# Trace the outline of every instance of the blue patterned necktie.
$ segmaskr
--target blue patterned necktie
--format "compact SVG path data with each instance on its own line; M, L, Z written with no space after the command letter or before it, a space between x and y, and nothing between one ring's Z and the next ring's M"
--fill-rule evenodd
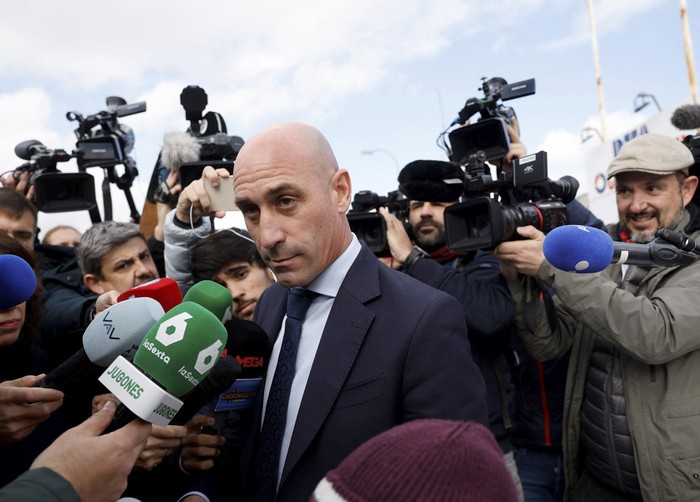
M285 428L290 390L295 373L297 355L302 326L307 310L315 293L299 288L293 288L288 291L287 302L287 318L285 324L284 337L266 405L265 414L256 461L255 501L260 502L274 500L276 492L282 440Z

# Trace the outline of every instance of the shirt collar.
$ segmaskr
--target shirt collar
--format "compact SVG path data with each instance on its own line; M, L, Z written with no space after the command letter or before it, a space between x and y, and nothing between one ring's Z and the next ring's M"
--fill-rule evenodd
M360 252L361 246L356 236L353 233L351 242L343 253L328 267L317 277L312 281L306 289L322 295L335 298L350 268Z

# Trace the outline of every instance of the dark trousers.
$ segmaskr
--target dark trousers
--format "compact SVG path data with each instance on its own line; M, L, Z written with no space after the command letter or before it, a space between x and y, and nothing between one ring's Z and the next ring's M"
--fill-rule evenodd
M562 502L564 495L565 484L563 466L563 458L561 453L524 448L517 448L515 454L516 462L523 490L525 502Z

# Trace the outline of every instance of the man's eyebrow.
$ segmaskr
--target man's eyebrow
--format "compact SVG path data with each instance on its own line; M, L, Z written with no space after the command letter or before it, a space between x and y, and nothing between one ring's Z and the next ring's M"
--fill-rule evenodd
M264 192L263 197L269 199L278 197L283 194L288 193L296 193L300 191L299 186L289 183L282 183L282 184L275 186ZM240 205L253 204L247 197L243 197L236 198L236 203Z
M133 258L123 258L125 259L120 259L115 262L114 261L113 268L115 269L124 264L128 264L129 265L134 263L135 259Z

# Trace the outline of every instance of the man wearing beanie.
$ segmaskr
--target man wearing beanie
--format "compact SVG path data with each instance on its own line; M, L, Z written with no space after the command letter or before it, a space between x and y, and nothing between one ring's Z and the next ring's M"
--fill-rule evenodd
M685 266L668 267L615 264L596 274L577 274L557 270L545 259L542 250L543 234L532 227L521 227L517 232L528 240L503 243L496 250L518 306L515 319L518 331L535 357L547 359L572 350L566 388L564 441L566 492L568 500L634 500L700 500L700 394L696 388L700 377L700 260ZM700 240L700 224L693 198L699 179L688 174L694 159L687 147L675 139L648 133L625 144L609 166L608 178L615 177L619 222L609 229L614 239L646 244L654 239L657 230L663 228L688 233L691 239ZM539 298L538 289L542 283L555 291L553 303L548 305Z
M500 448L489 430L477 423L435 419L420 419L397 426L369 440L354 451L337 467L328 473L319 484L311 498L311 502L394 502L433 501L450 502L514 502L518 500L516 487L506 465Z

